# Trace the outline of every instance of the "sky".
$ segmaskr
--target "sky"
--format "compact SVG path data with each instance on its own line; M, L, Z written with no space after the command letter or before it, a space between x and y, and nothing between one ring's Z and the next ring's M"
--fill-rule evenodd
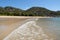
M60 10L60 0L0 0L0 5L1 7L10 6L22 9L26 10L27 9L28 9L32 7L43 7L48 9L51 10L55 11Z

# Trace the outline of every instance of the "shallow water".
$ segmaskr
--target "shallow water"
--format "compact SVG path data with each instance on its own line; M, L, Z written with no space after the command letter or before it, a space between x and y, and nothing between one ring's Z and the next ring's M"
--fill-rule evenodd
M46 34L42 28L42 27L37 25L36 22L39 20L36 18L31 19L27 20L27 22L23 24L13 31L12 30L12 34L11 32L6 38L3 39L6 40L54 40L54 39ZM39 22L38 24L40 24Z
M49 34L54 34L52 35L56 36L56 40L60 40L60 18L40 18L37 22L38 25L42 27L47 31L51 33Z
M0 34L1 36L2 32L6 30L7 28L7 26L5 25L0 25Z
M32 30L34 29L34 30L36 30L35 26L36 27L37 24L39 26L39 28L43 28L44 30L43 30L43 33L45 31L52 35L52 36L55 36L56 40L60 40L60 18L38 18L38 21L37 18L36 19L37 21L36 21L36 25L34 26L35 23L34 22L31 23L31 22L29 22L29 21L35 21L35 18L29 19L29 21L28 20L29 24L26 24L28 22L26 21L25 26L26 26L26 28L24 28L24 26L23 27L22 29L21 28L20 29L19 28L16 28L19 29L18 31L21 30L22 31L22 30L27 32L25 32L26 33L26 36L28 34L28 29L30 31L30 28L29 27L31 27L32 28ZM4 25L0 25L0 30L3 30L5 27ZM39 33L38 30L41 30L39 29L37 30L37 32ZM22 27L22 26L19 26L19 27ZM16 35L13 33L13 35ZM5 20L4 18L3 20ZM0 20L1 22L2 20ZM24 25L23 23L22 25ZM7 36L8 38L9 36ZM24 32L21 32L24 33ZM12 33L10 34L11 35ZM20 33L17 33L20 34ZM15 32L15 30L14 31ZM34 32L36 32L34 31ZM35 33L34 34L35 35ZM13 38L15 38L13 37ZM29 26L30 25L30 26ZM31 25L32 25L32 26ZM34 28L35 28L35 29ZM16 31L17 32L17 31ZM1 32L0 32L1 33ZM32 32L33 33L33 32ZM42 33L42 32L41 32ZM23 34L24 35L24 34ZM30 35L29 36L30 36ZM11 37L11 36L10 36ZM33 37L33 36L32 36ZM37 37L38 37L38 36Z

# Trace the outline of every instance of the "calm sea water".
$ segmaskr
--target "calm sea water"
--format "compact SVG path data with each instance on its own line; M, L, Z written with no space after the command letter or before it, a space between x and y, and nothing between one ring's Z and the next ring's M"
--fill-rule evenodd
M49 34L54 34L55 37L56 35L56 40L60 40L60 18L40 18L37 23L40 27L42 27L47 31L51 33Z

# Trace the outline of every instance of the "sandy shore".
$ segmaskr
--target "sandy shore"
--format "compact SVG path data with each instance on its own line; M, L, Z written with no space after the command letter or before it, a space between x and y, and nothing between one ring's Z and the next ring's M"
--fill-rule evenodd
M44 17L38 16L0 16L0 18L51 18L53 17L49 17L43 16Z
M22 24L26 20L30 18L51 18L51 17L38 17L38 16L32 17L32 16L30 17L29 16L26 17L26 16L0 16L0 28L1 28L2 25L2 29L0 29L0 40L2 40L3 38L6 37L9 33L12 32L12 30L13 30L19 27L20 24ZM5 28L3 28L5 26ZM3 26L3 25L5 25Z
M0 40L1 40L11 32L13 31L11 30L15 30L13 29L18 28L18 26L22 23L27 19L29 18L7 18L9 17L5 18L1 18L0 16Z
M5 38L2 40L54 40L54 39L50 37L46 34L45 33L40 26L36 25L36 19L35 22L32 18L33 21L29 21L20 26L16 29L13 31L11 32L13 33L11 33Z

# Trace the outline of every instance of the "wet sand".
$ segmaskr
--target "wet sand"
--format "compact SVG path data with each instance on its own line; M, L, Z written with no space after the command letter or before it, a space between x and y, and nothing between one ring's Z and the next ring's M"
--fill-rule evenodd
M34 19L30 19L25 23L20 26L16 29L11 32L8 36L3 39L4 40L55 40L53 39L55 38L51 37L45 33L45 32L40 26L36 25L36 21L39 19L35 18ZM30 20L30 21L29 22L29 20Z
M11 32L13 32L11 31L19 27L19 25L25 21L25 20L29 18L0 18L0 40L1 40ZM1 28L2 28L2 29L1 30Z
M29 17L19 16L21 17L17 16L0 16L0 27L3 26L4 28L3 27L1 31L0 29L0 40L1 40L7 36L8 36L9 32L10 33L15 29L19 27L19 25L20 25L26 20L30 18L52 18L50 17Z

